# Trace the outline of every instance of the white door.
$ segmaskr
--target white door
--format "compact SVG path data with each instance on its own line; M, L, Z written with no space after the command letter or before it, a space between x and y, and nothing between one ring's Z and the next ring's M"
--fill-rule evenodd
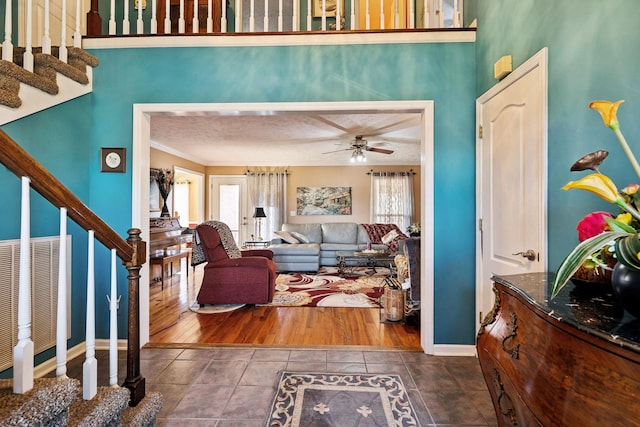
M546 271L546 190L547 116L546 47L477 100L478 143L477 158L477 214L478 220L477 253L478 260L477 295L478 326L482 319L493 307L492 283L490 279L493 274L507 275Z
M218 220L227 224L231 230L238 246L241 247L243 242L247 240L249 221L247 197L247 181L245 176L210 176L210 219Z

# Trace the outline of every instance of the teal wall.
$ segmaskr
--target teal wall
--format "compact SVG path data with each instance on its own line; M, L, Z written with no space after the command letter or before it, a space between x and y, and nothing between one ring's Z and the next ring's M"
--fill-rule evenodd
M100 66L94 70L92 150L97 151L102 146L131 146L132 103L229 102L273 102L435 100L435 236L438 249L435 253L435 343L450 344L474 344L474 327L475 284L474 237L474 112L475 86L474 43L456 44L429 44L286 47L123 49L92 51L100 60ZM131 218L129 207L113 210L113 198L128 202L130 195L124 181L130 181L130 175L97 174L98 160L92 159L92 194L99 192L104 198L92 198L92 206L102 215L124 228ZM123 184L112 185L114 178ZM121 70L128 70L123 80Z
M497 83L493 78L493 63L505 54L512 54L514 69L546 45L549 49L548 78L549 82L548 181L548 209L549 269L555 270L565 256L577 242L576 223L586 214L594 210L618 211L590 193L575 190L564 191L560 188L568 181L577 179L585 173L569 172L570 166L585 153L605 148L610 154L601 167L602 172L612 177L619 188L638 181L612 132L604 127L598 113L588 108L589 101L598 99L625 100L618 113L621 126L633 150L640 155L640 121L636 120L640 112L640 58L637 54L640 50L640 9L636 0L517 0L465 0L465 7L472 7L478 18L477 46L478 96Z

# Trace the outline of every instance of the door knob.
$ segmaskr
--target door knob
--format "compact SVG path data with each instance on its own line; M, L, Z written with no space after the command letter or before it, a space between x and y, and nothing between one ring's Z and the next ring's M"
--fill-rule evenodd
M537 257L537 255L535 251L530 249L525 252L521 252L511 254L513 255L520 255L525 258L526 258L530 261L535 261Z

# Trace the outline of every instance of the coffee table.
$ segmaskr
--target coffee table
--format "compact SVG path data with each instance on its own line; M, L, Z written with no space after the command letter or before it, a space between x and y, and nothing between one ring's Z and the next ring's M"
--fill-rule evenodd
M371 275L376 273L376 267L386 266L393 263L395 254L394 256L388 252L345 251L336 251L336 258L338 262L338 274L343 275L349 268L366 266L370 269L365 273Z

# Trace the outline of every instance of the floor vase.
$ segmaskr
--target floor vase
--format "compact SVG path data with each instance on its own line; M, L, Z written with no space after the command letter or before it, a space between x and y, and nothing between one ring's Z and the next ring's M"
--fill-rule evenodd
M611 280L613 293L618 302L623 306L625 310L637 318L640 318L640 271L630 268L619 262L614 268Z

